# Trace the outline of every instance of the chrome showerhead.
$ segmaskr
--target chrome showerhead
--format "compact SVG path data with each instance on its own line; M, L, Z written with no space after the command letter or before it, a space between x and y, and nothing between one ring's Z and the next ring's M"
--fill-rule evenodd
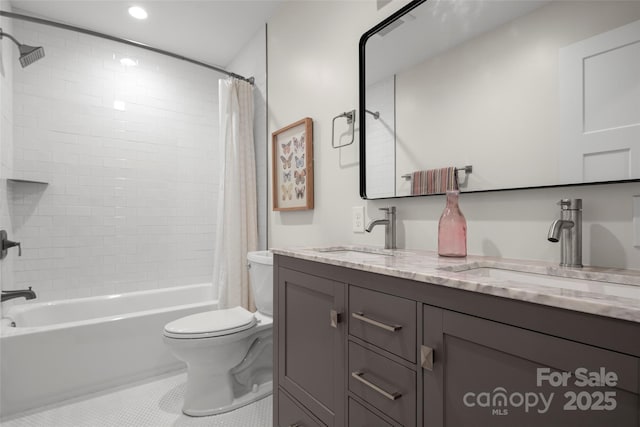
M0 27L0 40L5 36L12 40L19 48L20 56L19 58L22 69L45 56L44 47L35 47L19 43L14 37L7 33L4 33Z
M19 45L20 55L19 60L23 68L44 57L45 56L44 47L36 47L25 45Z

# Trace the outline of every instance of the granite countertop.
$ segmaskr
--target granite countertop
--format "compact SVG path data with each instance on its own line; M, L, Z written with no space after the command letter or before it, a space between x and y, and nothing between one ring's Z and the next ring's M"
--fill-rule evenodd
M594 267L574 268L563 268L554 263L476 256L468 256L464 258L453 258L439 257L436 252L417 250L386 250L378 247L349 245L343 246L308 248L272 248L272 252L276 254L428 283L567 309L640 323L640 271ZM512 272L525 272L519 277L509 277Z

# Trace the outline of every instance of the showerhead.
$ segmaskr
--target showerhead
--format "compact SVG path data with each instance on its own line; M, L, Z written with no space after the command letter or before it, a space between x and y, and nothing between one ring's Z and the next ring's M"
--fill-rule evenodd
M45 56L44 47L36 47L25 45L19 45L20 55L19 60L23 68L44 57Z
M20 56L19 58L22 69L45 56L44 47L35 47L19 43L14 37L7 33L4 33L0 27L0 40L5 36L12 40L19 48Z

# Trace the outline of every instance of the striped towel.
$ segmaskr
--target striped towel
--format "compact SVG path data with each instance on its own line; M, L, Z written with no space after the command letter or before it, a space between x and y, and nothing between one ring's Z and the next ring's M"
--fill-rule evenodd
M424 171L416 171L412 173L412 185L411 194L414 195L437 194L443 194L450 190L459 190L457 171L455 167L446 167L446 168L423 170Z

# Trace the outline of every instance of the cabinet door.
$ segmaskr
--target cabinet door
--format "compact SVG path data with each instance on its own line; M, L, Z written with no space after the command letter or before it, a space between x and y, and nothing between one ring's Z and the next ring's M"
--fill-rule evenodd
M279 330L278 339L278 377L279 386L285 389L328 427L344 425L345 415L345 342L346 338L344 324L345 284L287 269L280 268L278 278L278 306L277 321Z
M317 421L298 405L283 391L280 390L276 393L279 393L278 403L278 407L277 407L279 423L281 426L288 427L294 426L297 427L326 427Z
M638 358L503 324L424 305L423 354L429 347L433 349L433 367L423 368L424 425L428 426L523 427L611 426L622 427L638 427L640 412L638 389Z
M348 400L348 413L349 411L348 420L349 418L348 425L350 427L393 427L392 425L376 415L354 400L350 398Z

